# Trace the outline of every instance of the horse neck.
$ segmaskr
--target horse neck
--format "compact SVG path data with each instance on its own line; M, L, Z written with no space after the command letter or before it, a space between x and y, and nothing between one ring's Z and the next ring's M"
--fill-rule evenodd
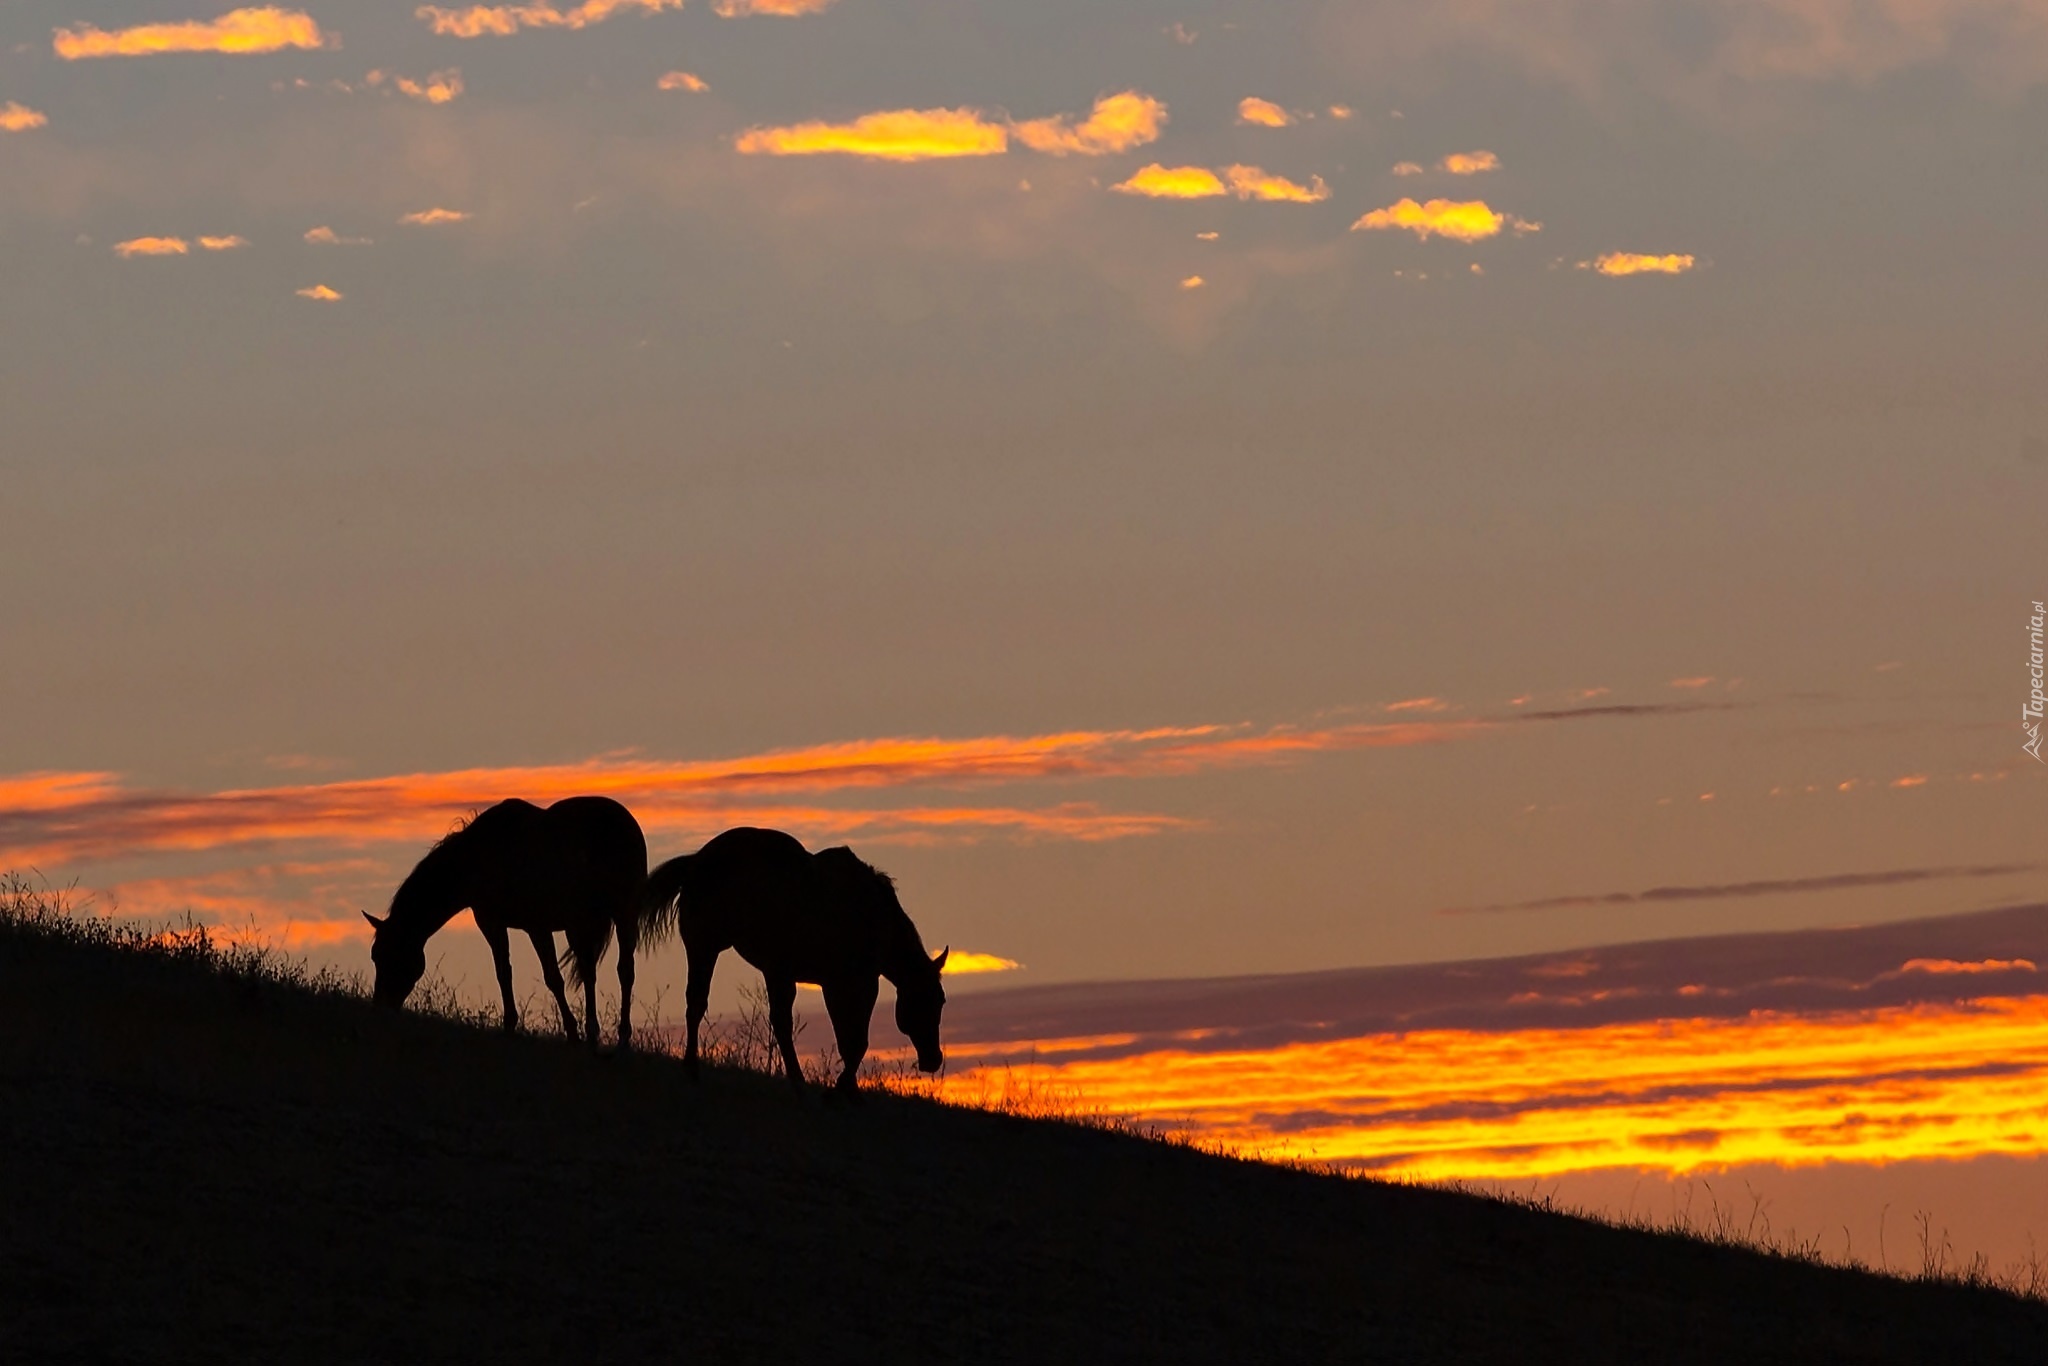
M444 845L430 852L404 881L394 896L388 919L392 928L423 943L468 905L468 860L459 849Z
M907 915L898 909L878 913L879 924L875 926L879 964L883 976L900 989L911 974L930 970L930 963L917 930Z

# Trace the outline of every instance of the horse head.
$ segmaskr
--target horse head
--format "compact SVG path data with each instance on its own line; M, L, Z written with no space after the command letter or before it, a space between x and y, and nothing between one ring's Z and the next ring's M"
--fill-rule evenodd
M374 929L371 956L376 970L372 997L381 1005L400 1007L426 971L424 942L414 942L410 937L391 929L391 917L377 918L364 911L364 917Z
M897 991L896 1022L899 1029L915 1045L918 1069L926 1073L935 1073L943 1066L944 1056L940 1041L940 1020L945 1000L940 974L950 951L948 947L927 961L919 951L914 956L921 968L904 974L895 981Z

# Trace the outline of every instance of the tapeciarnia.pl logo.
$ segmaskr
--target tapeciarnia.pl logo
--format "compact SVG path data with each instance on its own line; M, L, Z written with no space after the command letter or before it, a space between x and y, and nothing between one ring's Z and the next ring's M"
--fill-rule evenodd
M2044 619L2048 619L2048 609L2042 601L2033 601L2030 621L2030 647L2029 668L2031 687L2029 699L2023 706L2023 730L2029 736L2022 749L2038 761L2045 762L2041 753L2044 700Z

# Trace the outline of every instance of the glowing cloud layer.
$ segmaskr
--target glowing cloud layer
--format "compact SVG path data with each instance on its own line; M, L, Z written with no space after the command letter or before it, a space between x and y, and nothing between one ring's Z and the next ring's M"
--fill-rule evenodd
M186 255L189 251L189 245L183 238L147 236L118 242L111 249L124 259L142 256Z
M427 4L416 9L414 16L428 23L435 34L467 39L488 36L510 36L524 29L559 29L580 30L604 21L623 11L640 10L651 14L682 7L684 0L590 0L565 11L545 1L533 5L475 6L457 11Z
M331 227L322 225L314 227L303 234L303 240L309 244L355 246L371 244L372 239L365 237L354 237L338 235Z
M1156 141L1168 116L1165 103L1133 90L1097 99L1088 118L1076 126L1064 115L1010 124L1010 130L1022 144L1037 151L1060 156L1069 154L1100 155L1121 152Z
M1813 1016L1760 1014L1740 1019L1660 1020L1583 1029L1437 1030L1296 1044L1249 1052L1158 1051L1117 1058L1060 1060L1060 1044L1038 1046L1034 1080L1073 1091L1112 1112L1184 1128L1206 1138L1418 1179L1520 1179L1618 1166L1680 1173L1748 1161L1792 1165L2036 1153L2048 1146L2048 995ZM985 1086L970 1069L947 1076L947 1088Z
M1413 232L1421 241L1436 235L1463 242L1472 242L1496 235L1508 220L1506 215L1494 211L1482 201L1453 201L1437 198L1421 204L1412 198L1403 198L1392 205L1370 211L1351 224L1351 230L1400 230Z
M399 222L403 224L429 226L455 223L465 221L472 216L467 212L452 210L440 207L433 207L428 209L409 213L402 216Z
M312 286L298 289L294 292L300 297L319 302L334 302L344 299L344 294L323 284L317 284Z
M47 115L12 100L0 106L0 131L14 133L45 127L48 122Z
M685 71L678 70L665 73L657 80L657 89L664 91L673 91L680 90L692 93L705 93L710 88L707 82L692 73Z
M238 235L227 235L223 236L200 236L197 240L199 246L206 251L215 252L239 249L249 245L248 240Z
M783 156L835 154L902 162L955 157L996 155L1006 152L1009 138L1003 126L985 120L979 111L970 108L884 111L865 115L847 124L809 122L792 126L749 129L736 138L735 147L741 154Z
M1241 123L1271 128L1289 127L1295 120L1285 109L1274 103L1255 96L1248 96L1240 101L1238 107L1238 118Z
M303 12L267 7L236 9L213 20L150 24L109 32L88 25L56 30L52 38L55 55L66 61L94 58L206 52L241 55L271 53L287 48L318 49L327 41L315 20Z
M1580 268L1592 268L1602 275L1613 276L1625 276L1648 273L1657 274L1682 274L1694 268L1695 258L1688 254L1653 255L1634 253L1606 253L1591 262L1580 262Z

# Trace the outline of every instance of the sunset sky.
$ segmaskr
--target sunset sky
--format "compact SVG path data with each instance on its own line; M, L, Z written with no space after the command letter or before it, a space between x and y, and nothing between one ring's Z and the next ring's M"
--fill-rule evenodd
M126 913L198 915L352 967L368 963L361 917L452 822L500 797L608 792L634 807L660 859L743 822L852 845L896 875L928 942L1022 966L959 981L962 1041L1067 1050L1062 1075L1144 1113L1425 1177L1815 1167L1835 1131L1837 1223L1964 1189L1983 1162L2019 1168L2048 1235L2048 915L2048 768L2022 751L2032 603L2048 596L2048 391L2040 384L2048 274L2048 11L2039 0L1138 4L608 0L489 7L16 0L0 16L0 640L0 868L33 868ZM1344 977L1313 1038L1295 1008L1238 1019L1206 988L1163 1024L1131 983L1510 959L1482 970L1493 1005L1601 970L1628 1012L1487 1014L1444 968ZM1735 934L1746 958L1675 948L1648 978L1613 946ZM466 929L434 941L449 976L487 981L482 942ZM1749 1124L1819 1076L1853 1096ZM1917 923L1855 944L1790 931ZM1779 979L1836 981L1832 994L1741 994ZM1619 1081L1591 1063L1626 1052L1655 1074ZM1213 1108L1278 1078L1257 1115ZM1655 1088L1698 1072L1728 1084L1685 1097ZM642 976L680 997L679 953Z

